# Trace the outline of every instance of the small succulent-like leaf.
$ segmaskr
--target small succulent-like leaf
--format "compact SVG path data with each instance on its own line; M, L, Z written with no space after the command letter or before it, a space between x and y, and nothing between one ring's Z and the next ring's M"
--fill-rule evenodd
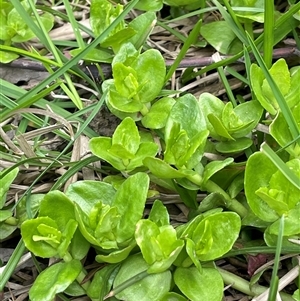
M52 301L58 293L64 292L71 283L76 279L80 272L82 268L80 261L75 259L68 262L60 262L53 265L49 267L45 270L39 274L29 292L30 300L35 301Z
M174 275L174 279L175 283L183 294L190 300L193 301L203 300L210 301L221 301L223 297L223 281L221 276L217 270L212 268L203 268L201 274L196 267L182 268L184 267L178 267L175 271Z

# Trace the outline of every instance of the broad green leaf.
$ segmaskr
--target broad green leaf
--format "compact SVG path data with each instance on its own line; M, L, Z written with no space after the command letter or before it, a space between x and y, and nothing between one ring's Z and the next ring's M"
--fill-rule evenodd
M157 144L153 142L147 142L139 144L139 149L138 149L134 157L134 158L131 159L126 168L128 169L126 170L132 170L143 165L143 160L147 157L155 157L155 156L157 153L159 148Z
M196 135L197 135L199 131L203 131L206 127L206 123L204 117L202 113L199 109L197 101L195 97L191 94L187 94L177 99L176 103L173 106L169 115L165 129L165 140L167 144L174 123L178 123L180 125L180 129L185 130L189 138L192 139Z
M250 70L250 76L253 90L258 100L261 104L270 114L275 115L279 111L279 106L272 90L269 85L267 80L264 75L262 69L255 64L252 64ZM289 91L291 86L291 82L290 73L287 65L284 59L280 59L275 62L269 71L276 84L281 92L283 96L287 95Z
M132 37L136 34L136 31L134 29L127 27L120 30L114 34L110 36L100 45L105 48L111 47L113 49L114 53L117 53L122 45L123 44L125 43Z
M93 277L91 284L88 286L87 293L90 298L94 300L103 300L104 296L109 293L110 287L111 289L112 282L110 279L118 270L118 265L116 265L110 264L112 265L107 265L102 268L98 271L97 271Z
M129 39L129 42L133 44L134 45L136 49L138 49L142 46L143 46L155 25L156 21L156 15L153 11L149 11L147 12L142 14L133 19L128 25L129 28L133 28L136 32L134 36ZM152 1L146 0L147 4L151 3L151 7L154 3L154 7L155 6L160 2L162 6L162 1L160 0ZM142 4L142 1L139 1L137 5ZM146 8L149 8L148 4Z
M122 249L113 251L111 251L108 255L104 254L100 254L96 255L95 260L100 263L108 263L113 264L123 262L129 255L133 249L135 246L136 248L136 242L133 240L130 244Z
M253 140L249 138L245 137L237 138L237 139L233 141L223 141L216 143L216 150L221 153L226 154L233 154L241 152L245 150L250 147L253 143Z
M185 239L186 243L186 252L191 260L191 264L192 262L201 274L202 271L202 267L197 256L196 251L196 247L195 243L192 239L188 238Z
M149 220L153 221L158 227L162 226L167 225L170 223L169 214L167 209L160 200L155 200L152 206L149 216Z
M12 210L0 210L0 222L2 222L9 218L10 216L11 218L13 214Z
M239 10L236 12L236 16L240 17L239 20L244 23L255 21L260 23L264 23L264 14L263 12L247 11L243 11ZM252 0L246 1L238 0L235 0L231 1L231 6L234 7L238 7L257 8L261 10L265 9L264 8L264 1L258 0Z
M119 170L125 170L125 167L121 159L117 157L113 154L110 154L109 150L112 146L112 138L108 137L95 137L91 139L89 143L89 147L92 153L103 160L109 163L114 167Z
M15 168L6 175L7 176L2 177L3 171L0 174L1 181L0 190L0 209L2 209L6 201L6 194L14 180L18 174L19 170L18 168Z
M173 98L169 97L165 97L160 99L152 105L148 113L143 117L141 121L144 127L152 129L158 129L163 128L166 124L168 116L171 110L171 109L176 102Z
M159 234L160 233L159 228L155 223L150 220L141 220L136 224L135 238L138 245L141 250L143 257L145 260L149 265L153 264L156 260L162 260L163 258L163 254L159 247L160 247L155 239Z
M293 157L299 157L300 153L300 148L299 143L295 142L290 145L289 145L292 140L293 142L293 139L287 123L282 113L280 112L279 112L269 127L270 133L275 140L276 140L281 147L286 147L285 150ZM296 122L300 124L300 104L294 106L291 110Z
M29 219L28 213L27 211L27 207L29 204L32 216L35 216L37 213L40 207L40 204L43 199L45 195L43 194L32 194L27 198L23 198L18 204L16 208L16 215L15 215L19 222L19 224L28 219Z
M89 214L94 206L100 203L100 202L107 205L111 205L116 191L110 184L100 181L87 180L83 181L78 181L68 186L66 193L67 197L79 206L84 213Z
M187 301L187 299L181 295L178 294L174 292L169 292L163 296L159 301Z
M163 0L140 0L135 7L136 9L148 11L160 11L162 9L163 5ZM146 30L145 28L144 30Z
M290 69L291 79L291 87L288 93L285 97L286 100L290 108L291 108L298 104L298 103L300 96L299 85L298 85L300 81L300 66L297 66Z
M119 293L116 296L118 299L126 301L157 301L170 290L172 277L170 271L166 271L162 273L148 275L144 278L136 282ZM149 266L144 260L141 254L136 254L129 257L123 262L121 267L116 277L113 285L114 289L126 281L138 275L138 274L147 270Z
M226 158L225 160L221 161L213 161L207 164L204 169L203 176L203 184L205 187L206 182L217 172L227 166L231 164L234 160L233 158Z
M192 235L192 239L196 245L196 253L200 261L208 261L213 260L223 255L229 251L232 247L239 235L240 230L241 226L241 222L240 218L237 213L231 212L218 212L220 213L211 214L202 219L194 231Z
M0 51L0 63L6 64L11 62L19 57L19 55L18 54L2 51Z
M79 230L79 228L77 228L77 229L73 236L69 247L69 251L73 259L76 259L81 260L86 256L88 252L90 247L90 243L86 240Z
M58 248L60 241L61 237L61 233L58 229L56 222L52 219L48 217L36 217L38 218L28 220L24 222L21 226L21 232L26 248L32 252L37 256L44 258L48 258L52 257L57 256L58 252ZM40 237L40 240L34 239L34 237ZM42 231L45 236L41 233Z
M209 131L211 136L214 138L218 139L219 137L213 126L208 119L208 114L212 114L218 118L221 119L222 113L223 110L225 105L224 104L220 99L209 93L202 93L199 98L199 106L202 113L206 121L207 128Z
M113 206L117 207L118 210L121 215L120 221L117 227L117 234L116 232L117 242L120 243L125 242L133 237L135 231L136 223L142 218L148 190L149 186L149 178L147 174L139 172L131 176L122 183L115 196L113 202Z
M15 225L10 225L4 222L0 222L0 229L1 227L0 236L0 240L4 240L10 236L18 227Z
M91 0L90 15L90 24L95 36L97 36L104 32L111 23L120 15L123 10L123 6L119 4L115 7L108 1L106 0L93 0L92 2ZM111 36L125 27L125 22L123 19L110 34L109 36Z
M154 49L150 49L141 54L136 61L133 62L132 67L137 73L137 78L140 88L138 94L139 100L143 103L151 102L153 100L158 96L161 91L163 87L166 70L165 62L162 55L158 50Z
M257 190L262 187L268 187L270 180L272 176L277 170L273 163L262 153L257 152L251 155L247 161L245 175L245 192L248 204L253 212L261 219L268 222L274 222L279 217L274 210L269 207L267 203L262 200L256 193Z
M18 34L16 35L12 38L12 42L17 43L21 43L29 40L35 37L36 35L33 31L28 28L25 30L17 31ZM54 18L52 14L45 12L44 14L39 17L44 26L46 31L49 32L52 28L54 24ZM22 18L23 23L25 23L23 19Z
M137 79L137 74L135 70L131 67L130 66L126 67L123 63L118 62L114 64L112 69L113 73L114 82L117 92L123 97L130 99L135 95L137 94L139 86Z
M208 43L212 46L219 52L223 54L236 54L242 50L242 43L238 39L226 21L214 21L216 22L211 22L203 25L200 30L201 35L205 38Z
M221 276L217 270L212 268L203 268L202 273L201 273L194 267L187 268L179 267L175 270L174 279L175 283L183 294L190 300L193 301L205 300L208 301L221 301L223 297L223 281Z
M41 202L40 206L39 217L45 216L50 218L55 221L59 229L62 231L64 230L69 220L75 219L74 204L65 194L61 192L56 190L57 191L51 191L46 194Z
M58 293L64 292L72 282L76 279L80 272L82 268L80 261L75 259L68 262L63 262L57 263L49 267L45 270L39 274L29 292L30 300L35 301L52 301Z
M77 229L78 223L74 220L76 219L70 219L67 223L62 232L62 234L63 238L61 243L58 248L58 253L60 258L63 258L66 254L69 248L71 242L73 238L74 234Z
M116 129L112 137L112 145L117 144L123 146L125 149L127 151L133 155L136 153L139 147L140 143L140 137L137 126L136 125L132 118L127 117L122 121Z
M186 175L180 171L174 168L173 168L168 164L160 159L156 158L148 157L143 160L144 165L149 168L150 171L156 176L162 179L182 178L186 177Z
M166 270L170 267L177 257L184 245L183 241L177 239L176 231L171 225L167 225L159 227L153 222L150 220L140 220L137 224L136 228L135 237L136 241L140 248L142 253L145 260L150 266L147 273L160 273Z
M251 100L244 103L240 104L233 109L234 112L239 118L243 123L243 126L237 130L230 132L233 137L235 138L239 138L243 137L248 134L256 127L259 122L263 112L263 108L259 102L255 100Z
M219 118L213 114L208 114L207 118L213 127L216 134L224 139L225 138L231 140L235 140L229 133L227 129Z
M113 108L122 112L129 113L136 113L143 109L143 105L139 100L125 97L119 94L116 90L116 89L114 85L110 88L108 95L107 96L107 101L109 105ZM120 118L123 119L125 118Z
M300 235L300 213L299 215L300 209L300 205L297 205L297 206L286 213L284 220L284 228L283 235L285 236ZM274 235L278 235L279 231L280 220L276 220L273 224L269 226L268 231L269 233Z

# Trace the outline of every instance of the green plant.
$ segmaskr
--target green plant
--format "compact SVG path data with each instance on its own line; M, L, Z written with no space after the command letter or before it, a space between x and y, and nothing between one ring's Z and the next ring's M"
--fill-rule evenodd
M274 20L277 13L267 0L263 7L262 2L252 1L247 7L237 9L235 6L246 5L239 1L223 1L224 7L218 1L212 1L217 6L206 8L204 1L164 1L164 3L172 6L171 15L199 8L188 15L199 15L198 21L186 38L167 25L174 20L170 19L160 23L184 43L173 65L167 70L162 54L145 43L156 21L155 11L162 9L163 1L131 1L128 6L114 5L106 0L94 0L91 4L90 35L95 37L89 46L79 33L84 28L75 20L70 2L64 1L66 15L59 12L52 13L71 21L77 40L72 45L71 55L74 57L67 62L56 43L49 40L32 1L27 2L31 10L13 0L14 8L8 2L2 1L5 13L15 8L18 13L23 12L31 31L37 23L41 28L37 35L56 59L50 60L38 54L0 44L1 54L7 50L40 60L52 75L28 92L4 81L2 122L14 114L23 114L18 134L25 132L29 121L38 127L51 126L47 116L62 122L69 131L56 130L56 134L68 141L62 152L44 152L35 144L33 149L39 156L20 160L14 153L0 150L5 157L15 161L14 167L3 170L0 175L4 185L1 191L1 229L4 229L3 240L20 227L22 238L8 264L0 270L2 290L25 248L38 257L51 258L52 264L39 273L29 292L30 300L53 300L56 295L67 301L67 296L87 296L94 301L111 300L149 301L194 300L222 301L224 285L231 284L233 288L250 296L257 296L268 289L257 284L262 272L253 276L250 282L218 266L218 259L239 255L239 260L247 260L254 254L277 253L270 287L269 300L275 301L279 279L277 275L280 253L295 253L300 250L296 243L300 236L299 226L300 161L299 160L299 65L292 68L282 58L272 65L270 55L277 40L295 30L300 25L294 14L299 11L298 3ZM202 45L198 40L199 33L222 53L236 53L244 49L233 57L205 68L201 72L216 68L225 87L230 101L222 100L209 93L202 93L199 98L189 93L167 90L167 83L192 44L195 47ZM29 163L44 168L17 204L6 203L6 194L20 171L17 166L27 167ZM57 78L66 72L85 79L102 98L84 123L80 117L90 110L83 107L68 74L65 77L68 87ZM100 109L104 100L111 112L122 119L111 137L99 136L87 126ZM80 60L111 63L112 78L104 80L101 86L84 76L76 64ZM230 74L243 82L250 93L250 100L233 94L223 66L244 54L245 72L238 74L235 70L226 67ZM176 193L184 204L186 221L179 225L173 223L167 206L159 195L163 192ZM31 194L33 185L49 170L63 165L68 168L46 194ZM73 114L42 97L60 86L75 104ZM77 144L82 133L90 138L89 148L93 156L75 161L69 152L74 140ZM86 167L107 175L103 180L76 180L70 185L67 182L75 173ZM202 26L203 13L218 9L224 20ZM19 110L33 105L42 108L48 105L63 119L52 114L36 117L37 110ZM136 5L136 8L147 11L128 23L123 17ZM252 26L271 16L271 22L265 22L265 33L257 36ZM85 266L85 258L96 260L97 270L89 272ZM282 300L297 300L297 289L293 296L281 292ZM183 75L183 81L192 79L195 74L188 68ZM224 29L229 41L220 43L219 30ZM75 120L80 124L73 135L73 129L67 121ZM264 43L264 58L255 46ZM257 63L251 64L249 52L252 51ZM252 232L258 232L259 240L253 240ZM101 168L90 164L102 160ZM199 192L206 195L199 203ZM249 270L258 268L247 262ZM263 136L259 129L262 127L266 130ZM13 127L4 125L5 132ZM49 67L54 66L59 69L54 71ZM155 196L152 204L148 198ZM64 192L59 190L65 183Z

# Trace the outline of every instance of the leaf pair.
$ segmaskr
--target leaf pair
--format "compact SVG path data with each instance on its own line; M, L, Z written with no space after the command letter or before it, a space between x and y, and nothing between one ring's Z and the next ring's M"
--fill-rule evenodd
M145 135L141 136L135 123L130 117L126 117L116 129L112 137L100 137L92 138L90 142L90 149L95 155L104 160L120 171L130 171L143 165L143 159L147 157L151 157L156 155L158 151L158 146L149 135Z

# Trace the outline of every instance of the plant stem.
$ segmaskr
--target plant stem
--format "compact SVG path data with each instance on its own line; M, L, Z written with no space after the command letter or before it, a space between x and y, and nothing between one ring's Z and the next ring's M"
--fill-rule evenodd
M246 216L248 212L246 208L238 201L235 199L230 198L230 196L218 185L214 182L210 180L208 180L205 185L205 190L211 193L216 192L222 195L226 201L226 204L225 204L227 208L235 212L240 215L241 219L242 218Z
M253 285L250 289L250 283L242 278L221 268L217 268L221 275L223 280L226 285L231 285L231 287L237 290L250 296L254 296L259 295L266 291L267 289L266 287L258 285ZM284 293L280 293L280 295L282 299L282 301L295 301L292 297L291 295Z

